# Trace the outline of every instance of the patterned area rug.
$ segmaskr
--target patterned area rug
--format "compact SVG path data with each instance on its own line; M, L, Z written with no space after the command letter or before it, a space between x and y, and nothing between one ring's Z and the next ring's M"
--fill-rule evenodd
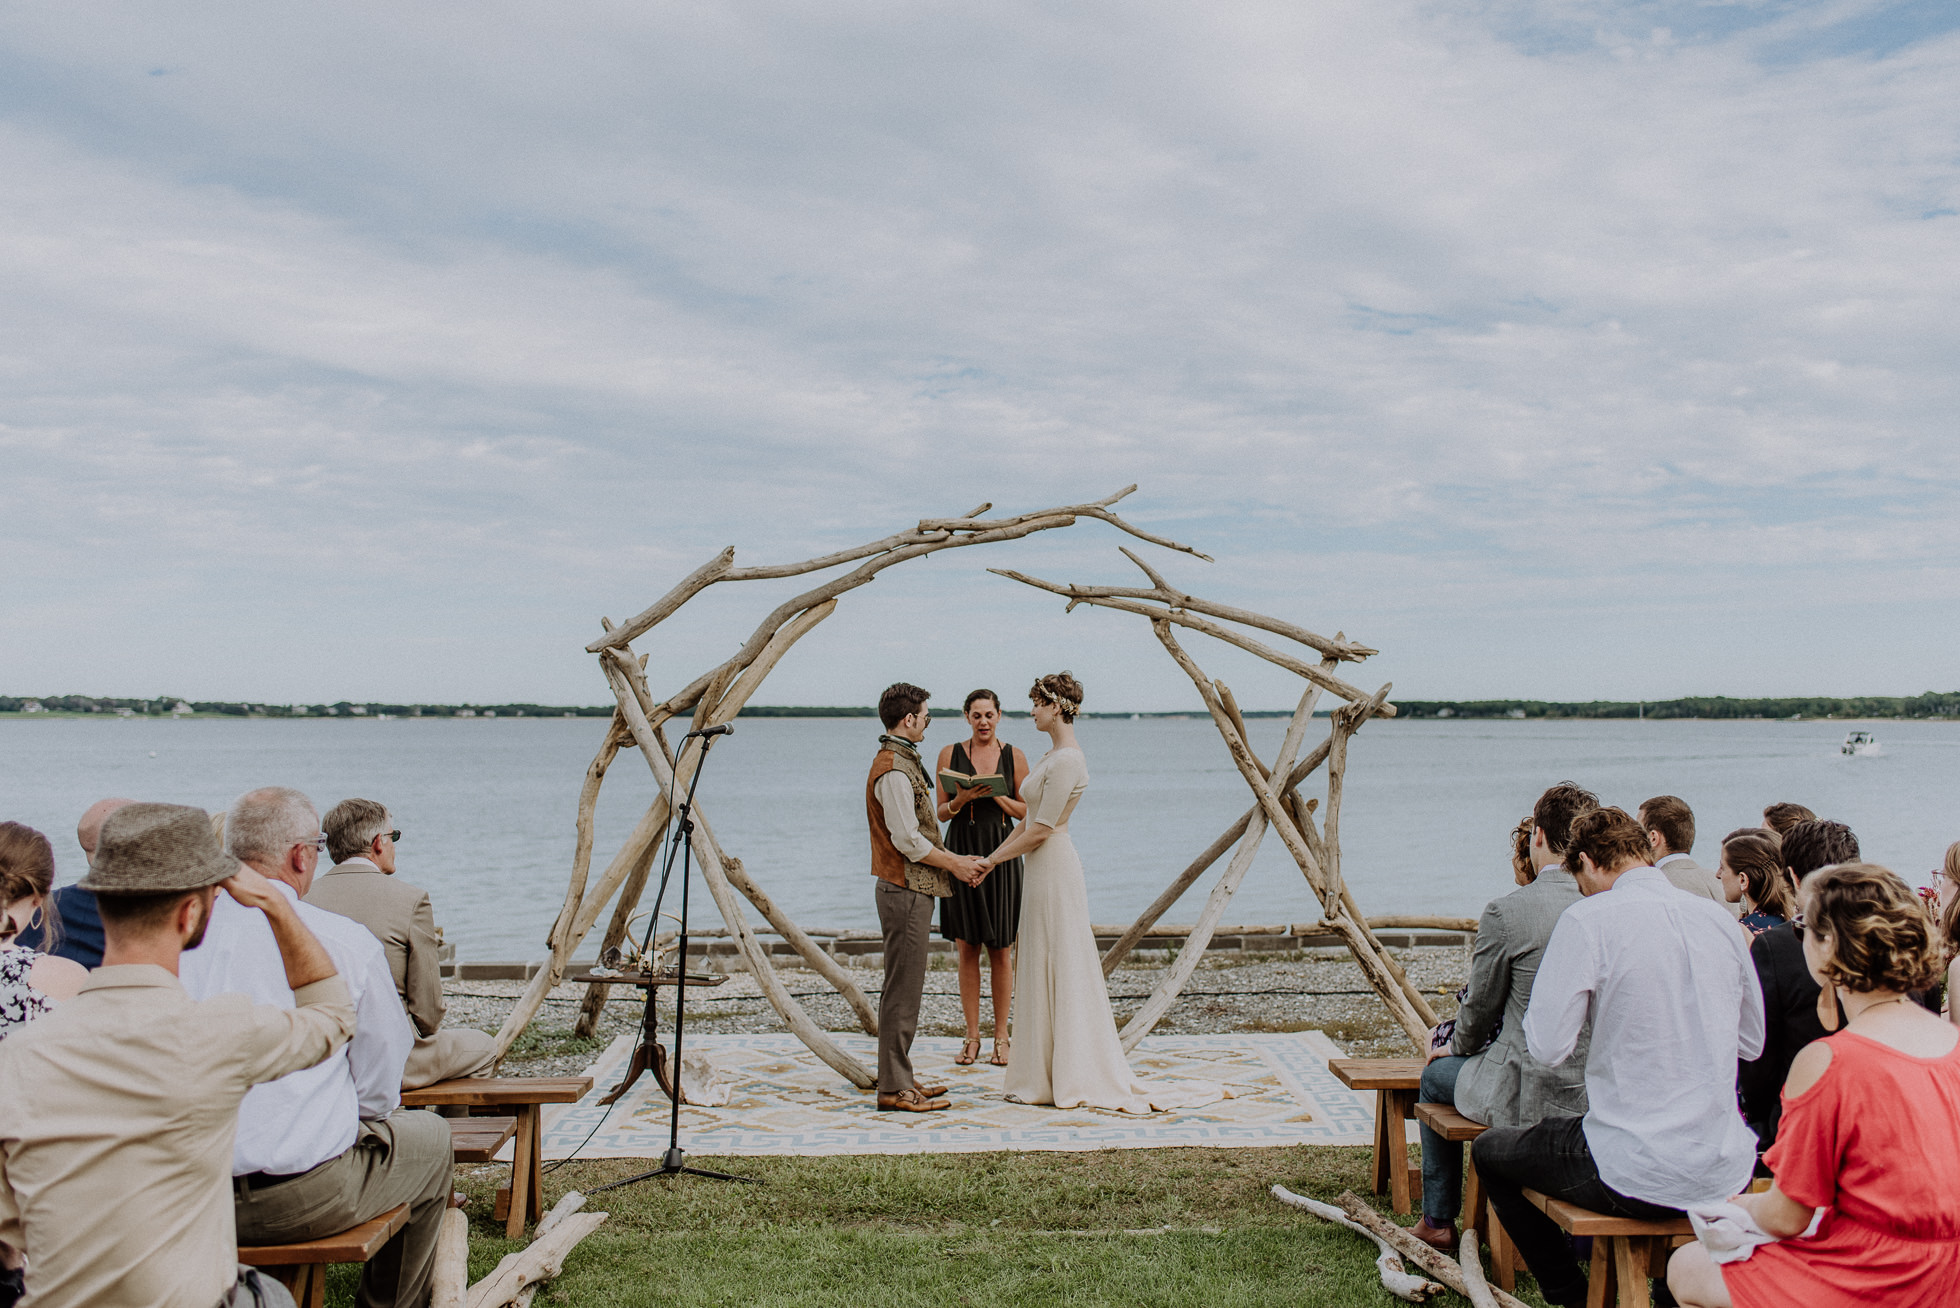
M707 1053L720 1073L734 1082L728 1103L720 1107L683 1106L680 1142L689 1153L703 1156L950 1153L1007 1150L1072 1151L1210 1145L1239 1147L1308 1144L1370 1145L1374 1096L1347 1090L1327 1070L1326 1059L1343 1056L1339 1047L1319 1030L1293 1034L1155 1036L1147 1038L1129 1061L1141 1077L1226 1083L1234 1097L1199 1108L1141 1116L1091 1109L1060 1110L1009 1103L1001 1094L1005 1070L981 1062L965 1068L952 1063L961 1042L950 1038L919 1038L913 1050L919 1076L950 1084L951 1111L916 1115L876 1112L872 1094L858 1091L788 1034L691 1036L685 1044L689 1054ZM593 1102L619 1081L631 1052L633 1035L622 1035L587 1071L595 1085L584 1101L547 1112L543 1153L550 1160L569 1156L659 1158L666 1148L670 1107L649 1075L609 1109ZM839 1043L867 1066L876 1066L875 1041L861 1035L839 1037Z

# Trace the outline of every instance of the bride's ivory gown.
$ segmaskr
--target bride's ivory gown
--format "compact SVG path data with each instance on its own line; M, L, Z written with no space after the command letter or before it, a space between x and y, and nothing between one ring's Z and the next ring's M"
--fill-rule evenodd
M1195 1107L1228 1097L1223 1087L1206 1081L1148 1082L1135 1077L1120 1046L1088 912L1083 870L1067 830L1067 821L1088 783L1086 760L1078 748L1053 749L1031 771L1021 786L1029 820L1053 827L1055 833L1025 858L1016 963L1012 1052L1004 1083L1009 1099L1067 1108L1087 1106L1136 1113Z

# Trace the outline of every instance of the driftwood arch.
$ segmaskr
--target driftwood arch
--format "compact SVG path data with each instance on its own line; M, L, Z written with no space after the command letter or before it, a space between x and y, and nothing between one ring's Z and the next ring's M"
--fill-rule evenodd
M1197 549L1141 530L1110 511L1133 486L1100 501L984 520L987 503L958 518L920 520L916 527L862 546L795 564L737 569L732 546L685 578L653 605L620 626L602 618L603 634L585 647L599 662L616 704L605 738L587 771L578 806L574 861L563 905L546 939L550 954L498 1034L500 1055L528 1025L609 903L614 904L603 947L624 941L668 824L667 795L677 787L684 792L700 757L700 741L685 741L678 755L666 739L665 723L689 713L691 731L733 720L792 645L835 611L839 598L895 564L944 549L1016 539L1090 518L1102 520L1138 539L1211 561ZM1146 588L1094 587L1050 582L1004 569L997 574L1087 604L1140 614L1198 688L1256 803L1176 878L1104 957L1106 975L1226 850L1237 847L1176 964L1121 1032L1125 1049L1133 1048L1175 1002L1268 830L1276 831L1322 904L1327 925L1342 936L1374 989L1419 1049L1435 1019L1424 999L1368 928L1341 873L1338 823L1349 739L1372 716L1394 716L1386 685L1371 695L1335 675L1333 669L1376 653L1337 634L1332 640L1285 621L1192 597L1172 587L1135 553L1123 550L1153 584ZM866 1033L876 1034L876 1010L846 971L783 911L740 862L723 850L708 819L696 806L696 851L703 878L743 960L779 1017L818 1057L861 1088L873 1088L876 1078L816 1024L784 986L741 906L743 898L847 1001ZM665 699L655 699L631 643L715 583L787 578L851 564L859 566L776 606L735 654ZM1307 684L1273 766L1254 755L1230 689L1206 676L1172 634L1175 625L1223 640L1302 677ZM657 782L658 794L595 882L591 877L594 809L608 769L622 749L638 749ZM1314 708L1323 692L1341 700L1326 738L1301 757ZM1320 657L1314 663L1269 647L1240 629L1252 627L1305 647ZM1315 823L1320 797L1302 800L1297 787L1324 765L1327 779L1324 820ZM594 985L586 996L580 1022L588 1023L604 1002L605 988Z

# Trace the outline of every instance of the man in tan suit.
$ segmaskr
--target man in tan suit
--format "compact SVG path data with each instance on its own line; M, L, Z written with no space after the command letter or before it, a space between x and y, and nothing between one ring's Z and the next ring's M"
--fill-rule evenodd
M1653 854L1654 864L1675 887L1722 905L1731 915L1740 918L1741 905L1728 903L1717 872L1703 867L1690 857L1696 830L1693 812L1684 800L1671 794L1649 798L1639 806L1638 820L1646 834Z
M438 940L428 893L395 877L397 832L386 807L374 801L348 798L330 809L321 823L335 867L317 878L305 900L310 905L350 918L368 929L382 944L399 994L417 1033L403 1076L403 1088L416 1088L454 1077L488 1075L494 1061L494 1036L469 1028L440 1029L446 1010L439 969Z

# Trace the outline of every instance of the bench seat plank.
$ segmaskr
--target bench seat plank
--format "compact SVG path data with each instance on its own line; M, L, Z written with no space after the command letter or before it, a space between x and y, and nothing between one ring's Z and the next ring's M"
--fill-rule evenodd
M1663 1237L1692 1236L1692 1224L1685 1218L1648 1221L1602 1214L1562 1200L1552 1199L1535 1191L1524 1190L1525 1197L1555 1222L1561 1229L1574 1236L1625 1237Z
M1355 1090L1418 1090L1425 1063L1423 1059L1331 1059L1326 1062L1331 1073L1345 1085Z
M319 1239L289 1244L258 1246L239 1245L238 1260L250 1266L272 1267L336 1263L366 1262L407 1223L409 1206L402 1204L345 1232Z
M524 1104L571 1103L581 1099L592 1086L591 1077L496 1077L492 1078L458 1078L403 1092L401 1098L404 1106L417 1107L441 1105L515 1106Z
M1415 1106L1415 1118L1435 1131L1447 1141L1464 1142L1474 1140L1488 1129L1486 1125L1467 1118L1450 1104L1418 1102Z
M454 1160L457 1164L479 1164L493 1162L495 1154L517 1133L518 1119L514 1116L478 1116L449 1119Z

